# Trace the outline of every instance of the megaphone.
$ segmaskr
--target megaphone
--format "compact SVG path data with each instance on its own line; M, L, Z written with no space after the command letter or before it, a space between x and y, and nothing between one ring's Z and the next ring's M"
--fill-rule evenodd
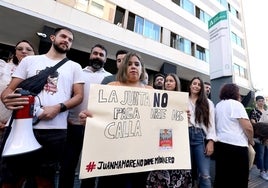
M2 155L3 157L8 156L26 153L29 152L39 149L42 147L38 142L35 137L33 132L32 121L33 123L34 102L34 96L30 95L26 96L22 95L21 97L28 97L29 99L29 104L25 105L24 108L18 110L14 110L13 113L13 122L11 117L10 122L12 120L11 128L12 126L11 131L6 141Z

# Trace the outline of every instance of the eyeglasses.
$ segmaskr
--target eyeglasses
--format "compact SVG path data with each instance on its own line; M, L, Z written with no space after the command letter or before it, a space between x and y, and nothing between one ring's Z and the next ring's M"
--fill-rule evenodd
M32 52L34 50L32 48L28 47L25 48L21 47L16 47L15 49L19 51L21 51L25 50L29 52Z

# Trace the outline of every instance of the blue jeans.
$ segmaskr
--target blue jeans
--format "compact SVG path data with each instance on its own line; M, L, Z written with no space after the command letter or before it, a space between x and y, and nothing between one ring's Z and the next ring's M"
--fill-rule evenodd
M210 166L210 157L205 155L205 135L202 129L200 128L190 127L189 130L190 148L191 156L191 160L192 166L196 166L198 174L198 180L199 188L211 188Z
M254 146L256 154L255 157L257 168L261 171L267 171L268 169L268 147L260 143L255 143L255 146Z

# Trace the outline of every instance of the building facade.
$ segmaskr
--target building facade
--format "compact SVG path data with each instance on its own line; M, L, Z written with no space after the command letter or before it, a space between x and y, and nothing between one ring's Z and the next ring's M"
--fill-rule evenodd
M34 43L40 54L45 53L49 46L49 36L55 27L63 26L71 28L75 34L75 40L70 53L68 57L78 62L83 66L87 65L88 57L88 53L93 45L97 43L103 44L108 50L108 61L105 68L112 73L116 72L115 63L115 54L117 50L124 49L140 53L145 63L147 71L151 76L157 72L167 73L172 72L177 74L182 81L182 91L186 90L188 81L195 76L199 76L205 81L210 81L209 66L210 68L209 55L209 42L208 21L219 12L227 10L230 17L230 42L232 50L232 81L240 86L241 96L247 96L249 92L253 90L251 79L242 5L242 0L138 0L44 0L40 1L32 0L0 0L0 23L1 27L0 44L0 58L5 59L14 45L21 39L26 39Z

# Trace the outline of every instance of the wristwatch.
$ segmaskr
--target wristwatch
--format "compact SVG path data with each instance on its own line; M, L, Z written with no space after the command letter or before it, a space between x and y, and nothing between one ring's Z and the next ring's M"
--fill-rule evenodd
M60 103L60 112L65 112L67 109L66 105L65 105L62 103Z

